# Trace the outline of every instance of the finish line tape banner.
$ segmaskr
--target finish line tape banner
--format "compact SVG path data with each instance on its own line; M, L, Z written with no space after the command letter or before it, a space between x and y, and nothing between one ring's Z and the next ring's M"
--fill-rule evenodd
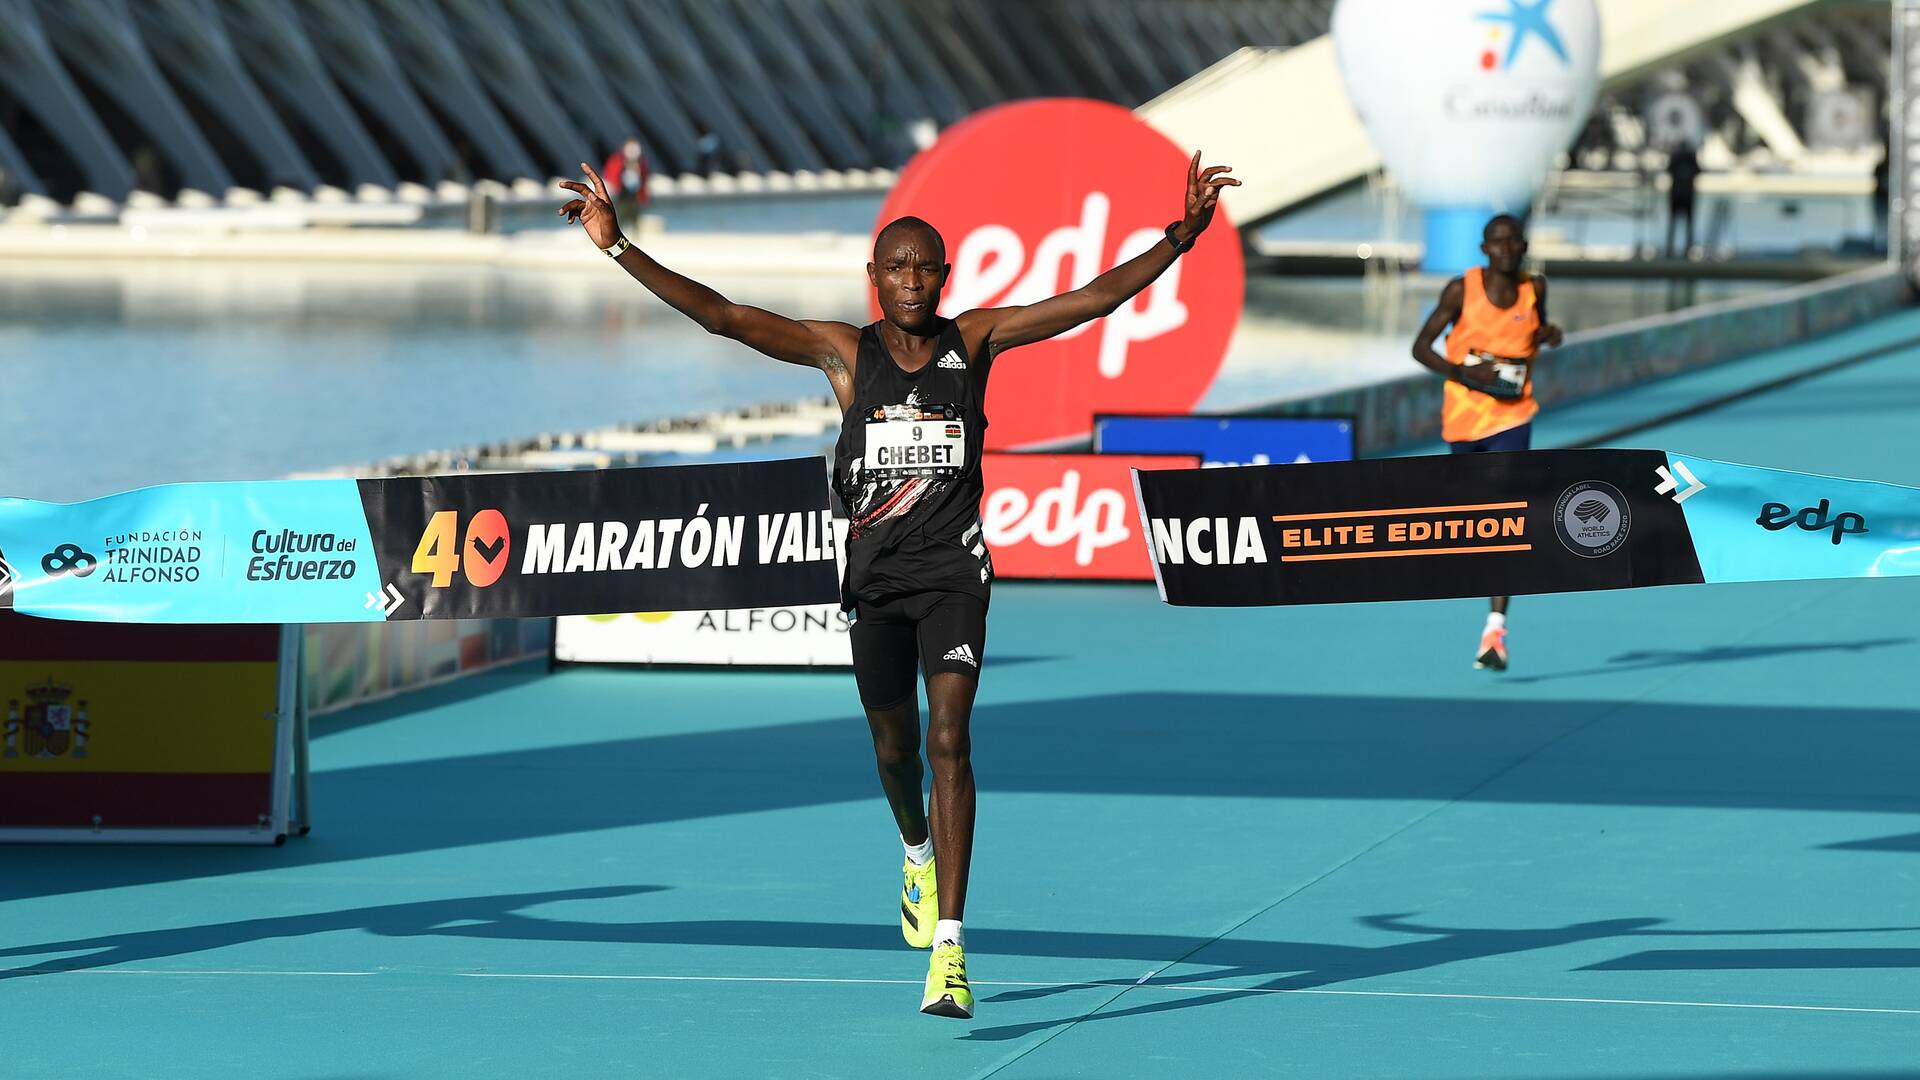
M1242 606L1458 598L1704 583L1920 575L1920 489L1741 465L1656 451L1599 449L1438 456L1207 470L1134 471L1134 482L1163 601L1181 606Z
M774 461L593 471L165 485L72 504L0 499L0 606L39 617L133 623L311 623L511 617L836 603L839 591L825 471L817 458Z

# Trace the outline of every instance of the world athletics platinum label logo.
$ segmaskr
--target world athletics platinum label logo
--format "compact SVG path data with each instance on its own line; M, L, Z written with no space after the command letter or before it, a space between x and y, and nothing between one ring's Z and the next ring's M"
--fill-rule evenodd
M1617 488L1602 481L1585 481L1569 486L1555 503L1553 519L1557 534L1569 551L1586 558L1599 558L1611 554L1624 544L1629 534L1631 518L1627 500Z

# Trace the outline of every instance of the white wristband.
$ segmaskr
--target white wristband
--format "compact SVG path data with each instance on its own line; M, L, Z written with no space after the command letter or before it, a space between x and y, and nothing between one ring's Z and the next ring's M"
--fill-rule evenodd
M632 246L625 237L621 236L611 245L601 249L610 258L617 258Z

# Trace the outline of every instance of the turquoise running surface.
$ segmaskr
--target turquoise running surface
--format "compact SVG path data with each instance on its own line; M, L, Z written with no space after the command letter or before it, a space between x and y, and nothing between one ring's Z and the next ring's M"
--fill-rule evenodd
M1887 1078L1920 1074L1920 581L1872 580L1661 589L1516 599L1508 674L1470 670L1485 604L1470 601L1248 610L1171 610L1148 587L1001 584L996 591L974 739L980 815L966 934L979 1017L969 1024L916 1013L927 954L906 949L897 930L899 845L879 790L850 675L514 669L321 719L314 736L316 831L279 849L0 847L0 1074L9 1078L742 1077L1403 1077L1427 1080ZM1567 445L1861 354L1876 357L1635 434L1621 443L1776 467L1920 485L1920 311L1544 416L1536 445Z

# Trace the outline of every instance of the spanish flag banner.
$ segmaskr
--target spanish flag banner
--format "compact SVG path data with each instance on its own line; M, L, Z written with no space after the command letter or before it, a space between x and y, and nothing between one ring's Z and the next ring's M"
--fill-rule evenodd
M81 838L166 830L183 840L182 831L223 829L268 839L279 817L274 784L286 718L280 694L282 628L278 626L160 627L39 621L0 611L0 700L6 708L0 734L0 836L22 840L21 830L57 830Z
M1162 600L1180 606L1244 606L1477 597L1686 584L1920 575L1920 489L1736 464L1654 450L1597 449L1439 456L1199 470L1135 471L1134 484Z

